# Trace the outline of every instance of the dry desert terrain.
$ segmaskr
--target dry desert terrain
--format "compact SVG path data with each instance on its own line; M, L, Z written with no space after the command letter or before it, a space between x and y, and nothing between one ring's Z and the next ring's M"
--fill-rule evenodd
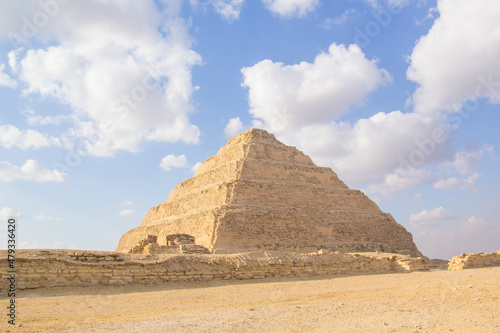
M18 308L17 327L8 324L5 315L0 325L1 332L237 332L500 332L500 267L452 271L437 270L411 273L355 276L341 276L319 279L281 278L261 280L170 283L158 285L142 285L115 287L67 287L19 291L17 302ZM2 304L6 304L7 300L3 295Z

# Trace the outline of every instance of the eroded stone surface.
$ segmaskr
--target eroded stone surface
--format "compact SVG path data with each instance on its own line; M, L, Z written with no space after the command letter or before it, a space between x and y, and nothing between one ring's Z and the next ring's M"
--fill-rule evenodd
M383 213L378 206L360 191L349 189L330 168L316 166L310 158L294 147L287 146L275 139L274 135L260 129L252 129L234 137L216 154L201 164L194 177L178 184L164 203L152 208L147 214L139 227L133 229L122 236L116 251L127 253L143 239L151 235L157 235L159 245L166 245L168 235L185 234L193 236L197 245L203 246L213 253L234 253L261 250L272 250L296 252L310 252L322 249L345 252L365 252L380 251L421 256L409 232L395 221L390 214Z
M468 254L462 253L461 255L454 257L449 261L448 268L451 271L461 270L470 268L491 267L500 266L500 250L492 253L472 253Z

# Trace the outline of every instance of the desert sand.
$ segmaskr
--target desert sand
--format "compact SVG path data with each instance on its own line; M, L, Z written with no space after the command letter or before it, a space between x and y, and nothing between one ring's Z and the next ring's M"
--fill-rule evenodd
M16 323L21 327L8 326L5 315L0 325L1 332L245 332L500 332L500 267L452 271L437 270L398 274L369 275L359 276L339 276L319 279L281 278L246 281L231 280L227 281L168 283L157 285L139 285L116 287L63 287L20 291L17 298L18 314ZM4 294L1 304L8 304Z

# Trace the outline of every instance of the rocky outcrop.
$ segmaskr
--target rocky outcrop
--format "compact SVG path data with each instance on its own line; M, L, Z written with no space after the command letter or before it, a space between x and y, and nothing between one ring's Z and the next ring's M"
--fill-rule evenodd
M467 254L463 253L460 255L452 258L449 262L448 266L448 270L453 271L461 270L469 268L474 268L487 267L500 266L500 250L492 253L477 253Z
M274 135L260 129L251 129L231 139L216 155L209 158L200 165L194 177L178 184L165 202L151 209L146 215L140 226L131 230L122 236L116 251L127 253L139 242L151 235L157 236L159 245L166 245L168 236L179 234L194 236L195 243L206 248L213 253L234 253L265 250L297 252L313 252L322 249L345 252L389 252L421 256L409 233L388 214L382 212L377 205L360 191L349 189L330 168L316 166L309 157L293 147L287 146L275 139Z

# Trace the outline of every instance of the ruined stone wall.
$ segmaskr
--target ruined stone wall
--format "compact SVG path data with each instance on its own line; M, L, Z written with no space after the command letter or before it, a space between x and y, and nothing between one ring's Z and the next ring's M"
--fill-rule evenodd
M464 253L451 259L448 265L448 270L453 271L461 270L469 268L474 268L487 267L500 266L500 250L492 253L478 253L466 254Z
M129 249L136 245L139 240L145 238L150 234L158 235L158 244L162 245L166 245L166 236L171 234L182 233L188 234L196 238L196 244L206 247L208 249L212 249L212 240L214 224L214 209L208 209L206 210L200 210L191 212L191 214L182 216L174 216L164 220L159 223L152 223L145 226L134 228L129 231L122 236L116 251L127 253Z
M407 272L427 268L423 260L400 255L382 254L347 254L322 252L311 254L296 254L276 252L257 252L228 255L169 255L157 256L95 251L53 250L16 250L17 290L46 287L63 286L103 286L123 285L133 283L153 283L183 281L202 281L222 279L260 279L268 277L297 276L316 276L320 275L331 276L337 274L361 274ZM8 284L7 251L3 250L0 254L0 289L4 294Z

